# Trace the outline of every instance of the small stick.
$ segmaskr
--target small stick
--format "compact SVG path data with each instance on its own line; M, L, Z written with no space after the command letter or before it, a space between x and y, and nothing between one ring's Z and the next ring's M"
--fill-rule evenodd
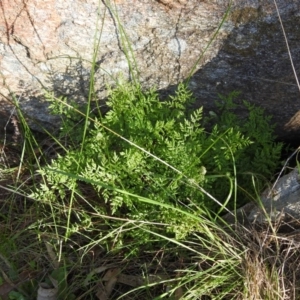
M276 185L282 173L285 169L290 159L300 150L300 145L287 159L277 178L275 182L269 192L267 196L269 198L272 193L272 192Z

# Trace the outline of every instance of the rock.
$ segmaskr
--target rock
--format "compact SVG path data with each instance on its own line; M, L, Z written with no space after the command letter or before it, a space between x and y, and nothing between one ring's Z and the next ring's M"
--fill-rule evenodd
M290 222L294 223L300 221L300 176L298 168L295 168L287 174L277 179L273 185L268 188L260 195L260 201L256 202L258 203L250 202L236 210L236 213L232 212L226 213L222 218L227 224L232 225L236 224L236 220L240 224L247 226L251 224L261 225L268 224L270 220L274 224L286 224Z
M284 220L286 221L292 218L296 219L300 219L300 177L298 168L295 168L289 173L280 178L273 186L269 188L263 193L261 197L262 205L263 209L255 207L251 210L248 216L248 220L251 222L265 223L269 217L272 222L275 222Z
M236 220L241 224L246 225L251 224L264 224L270 221L274 223L287 222L300 219L300 176L298 168L294 168L292 171L276 180L274 184L268 188L261 194L260 201L256 204L252 202L245 205L237 210L235 216L233 212L225 214L222 218L229 224L234 224Z
M267 113L274 115L274 122L278 122L277 131L280 138L295 138L299 132L300 118L297 113L300 109L299 92L290 64L288 53L273 0L233 0L229 15L211 44L209 44L220 24L228 8L230 1L218 0L118 0L113 1L79 0L43 0L37 5L35 0L2 0L1 4L0 19L0 62L2 79L0 84L1 96L11 98L10 93L14 92L24 112L49 129L57 127L59 123L47 112L47 105L43 96L43 89L54 90L56 94L66 96L81 103L87 101L89 87L94 44L101 37L96 57L95 89L97 99L106 99L106 83L113 84L120 73L131 79L138 78L145 88L155 85L165 93L174 90L179 81L187 78L199 57L203 54L196 67L194 74L191 78L190 85L195 94L198 106L205 105L206 111L214 109L214 101L217 97L217 93L228 93L235 89L242 90L242 97L265 108ZM276 0L286 32L296 69L300 68L300 27L299 1L291 0ZM128 66L128 57L132 64ZM128 41L124 34L123 28L127 35ZM135 70L130 73L130 67ZM236 112L243 115L243 111Z

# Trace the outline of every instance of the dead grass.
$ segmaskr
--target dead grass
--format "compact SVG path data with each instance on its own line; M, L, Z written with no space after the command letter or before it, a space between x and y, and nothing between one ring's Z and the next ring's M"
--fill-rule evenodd
M299 269L300 257L300 243L296 240L300 240L300 233L289 224L283 222L280 224L270 224L262 226L254 225L250 228L240 227L238 230L243 244L247 246L247 250L242 265L242 270L245 280L245 292L244 299L299 299L300 295L299 291L300 267ZM291 230L287 232L287 224ZM295 219L293 223L299 223Z

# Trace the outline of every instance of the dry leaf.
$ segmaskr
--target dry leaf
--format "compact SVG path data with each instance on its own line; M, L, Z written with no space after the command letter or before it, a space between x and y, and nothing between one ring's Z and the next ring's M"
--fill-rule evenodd
M163 274L161 275L150 275L147 277L128 275L124 274L120 274L118 278L118 282L134 287L138 287L147 284L159 283L161 280L165 280L169 278L169 277Z
M47 241L44 241L46 248L50 258L53 265L54 269L58 269L59 267L59 262L57 258L57 256L54 251L53 249L53 245L49 244L51 243Z
M9 283L6 282L1 285L0 286L0 299L7 300L5 299L9 299L8 296L9 292L11 292L15 287Z
M99 287L100 290L98 291L96 295L99 300L108 300L111 293L118 279L118 277L121 271L121 270L117 268L115 269L111 269L107 271L102 280L106 282L105 286L104 287L102 283Z

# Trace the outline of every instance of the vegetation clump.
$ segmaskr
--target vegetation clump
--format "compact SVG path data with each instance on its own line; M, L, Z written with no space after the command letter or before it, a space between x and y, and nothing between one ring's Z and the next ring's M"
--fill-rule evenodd
M299 247L288 258L284 250L294 246L292 241L276 237L277 224L262 232L240 225L233 228L217 222L222 213L242 205L244 201L258 197L264 180L273 174L279 159L282 145L274 142L273 127L261 108L257 108L245 101L238 103L238 93L234 92L225 97L221 95L215 110L205 117L201 108L193 110L194 97L185 84L180 84L175 94L161 102L155 89L144 91L137 84L123 83L111 91L107 103L110 109L104 116L91 110L89 102L86 109L81 110L67 99L50 97L52 111L62 117L61 135L52 138L62 151L42 166L36 150L31 152L36 162L31 180L21 185L24 194L17 192L3 204L1 216L2 224L7 224L0 237L5 242L0 248L0 259L5 263L1 273L15 274L24 269L37 274L43 270L43 281L51 286L53 279L57 281L58 299L88 299L105 295L111 299L165 299L246 299L255 294L257 299L276 299L292 286L290 277L283 274L282 263L289 264L289 270L293 269L294 261L289 259L297 255ZM35 298L40 278L36 277L9 296ZM20 114L27 136L23 151L30 147L34 150L37 144L24 119ZM238 107L247 111L244 119L239 119L235 112ZM20 166L20 178L26 175ZM49 159L48 151L43 151L44 157ZM0 276L0 297L2 285Z
M279 161L282 145L274 142L273 126L262 109L254 106L247 101L239 102L237 91L219 98L215 110L204 116L202 108L192 109L194 99L186 84L179 84L175 94L161 101L155 88L144 92L138 82L138 70L130 42L114 7L105 1L118 27L118 39L127 59L133 83L122 83L111 91L107 103L110 110L105 116L99 111L91 116L91 100L95 94L95 72L102 70L98 63L98 53L101 37L95 37L87 107L83 113L70 99L58 98L49 95L52 111L63 119L59 137L50 136L55 142L44 151L36 140L29 127L15 98L15 102L23 132L24 142L18 168L0 168L1 176L6 172L14 177L11 187L3 179L0 187L8 193L1 198L0 219L0 299L34 299L41 285L57 291L57 299L234 299L298 299L298 269L299 245L296 232L287 235L277 234L282 224L273 223L257 228L236 223L234 229L224 222L217 222L225 211L234 210L248 201L258 199L264 184L273 175ZM217 30L189 73L186 82L190 80L206 51L219 32L230 11L230 4ZM64 154L59 154L50 162L48 153L59 145ZM241 120L234 111L242 108L246 113ZM6 156L1 147L0 159Z
M191 110L190 105L195 100L185 84L179 84L176 94L161 102L155 90L143 91L140 86L126 83L111 91L107 104L110 109L106 115L93 118L88 128L77 124L78 113L62 102L57 103L52 99L52 109L60 111L64 119L64 133L76 127L75 135L70 134L70 140L80 140L85 144L78 145L68 150L66 154L57 158L48 166L41 171L47 181L31 196L42 201L63 202L69 201L68 206L77 205L83 188L82 181L92 187L97 199L92 205L102 215L129 219L137 221L168 224L167 232L175 234L177 238L182 238L199 227L197 215L218 214L224 209L231 209L239 204L235 190L240 187L239 191L245 190L250 191L253 186L252 176L256 174L269 178L274 171L280 155L281 145L274 143L273 128L269 123L269 118L264 116L263 110L244 101L243 105L248 111L247 119L239 120L233 110L238 106L233 102L239 93L234 92L227 97L222 97L218 104L219 110L208 119L203 118L202 108ZM145 244L149 239L149 235L139 230L127 232L126 237L136 238L137 243ZM211 121L215 122L211 132L205 131L205 125Z

